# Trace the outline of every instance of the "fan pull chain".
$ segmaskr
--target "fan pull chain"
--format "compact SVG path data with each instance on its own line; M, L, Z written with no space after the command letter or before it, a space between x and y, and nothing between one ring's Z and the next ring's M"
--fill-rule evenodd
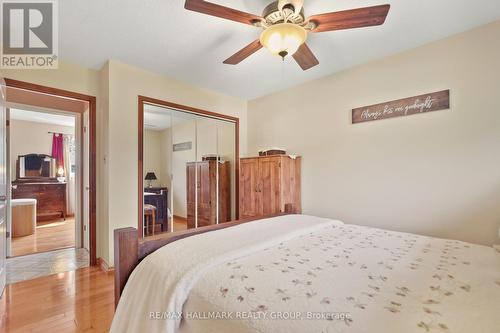
M284 83L285 81L285 58L282 59L281 70L281 79Z

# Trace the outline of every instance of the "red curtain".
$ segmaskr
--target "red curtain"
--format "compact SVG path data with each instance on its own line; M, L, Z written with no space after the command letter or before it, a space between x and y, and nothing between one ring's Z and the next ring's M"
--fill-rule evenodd
M52 157L56 159L57 168L64 168L64 160L63 135L61 134L53 134L52 147Z

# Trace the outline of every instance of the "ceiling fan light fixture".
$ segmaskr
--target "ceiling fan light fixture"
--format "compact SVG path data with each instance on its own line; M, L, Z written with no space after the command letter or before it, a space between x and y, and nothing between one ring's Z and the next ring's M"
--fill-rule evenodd
M307 31L302 27L298 25L289 23L281 23L270 26L263 31L260 37L260 43L269 50L272 54L283 58L288 55L292 56L307 39Z

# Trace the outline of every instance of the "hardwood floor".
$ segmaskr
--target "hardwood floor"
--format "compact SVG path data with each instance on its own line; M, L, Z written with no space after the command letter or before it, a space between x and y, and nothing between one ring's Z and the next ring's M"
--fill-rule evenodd
M114 314L113 273L106 273L95 267L89 267L67 272L17 283L7 286L5 292L0 301L0 332L108 332Z
M173 231L177 231L186 230L187 228L187 221L185 218L174 216L173 219ZM145 239L149 239L154 238L154 234L153 236L151 233L145 237ZM161 232L155 232L155 235L161 234Z
M7 284L10 284L26 280L29 280L58 273L66 272L89 266L89 252L85 249L68 248L64 249L16 257L7 259L6 266L6 278Z
M0 301L0 332L12 333L37 332L108 332L114 315L114 277L112 272L108 273L103 272L97 267L87 267L71 271L15 283L6 286L5 292ZM69 230L74 230L74 220L67 219L68 224L59 224L51 226L39 225L44 227L40 233L37 226L37 237L46 231L55 232L57 227ZM35 249L39 251L43 248L38 240L30 235L19 239L23 241L25 249ZM185 221L175 219L175 230L186 229ZM43 242L48 245L51 241ZM31 236L31 241L26 238Z
M11 252L11 256L18 256L40 252L44 252L59 249L71 247L75 247L75 221L73 217L62 220L62 219L53 221L43 222L38 222L35 233L29 236L13 238L12 241Z
M187 228L187 219L175 216L173 218L173 231L177 231L186 230Z

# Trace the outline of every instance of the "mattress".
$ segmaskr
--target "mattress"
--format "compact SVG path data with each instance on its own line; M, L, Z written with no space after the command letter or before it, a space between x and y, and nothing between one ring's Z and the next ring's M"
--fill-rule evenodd
M191 237L169 244L145 258L132 274L121 298L112 326L111 332L137 332L226 333L267 332L271 333L316 332L498 332L500 324L500 254L491 248L453 240L447 240L345 224L338 221L302 215L288 215L275 218L261 220Z

